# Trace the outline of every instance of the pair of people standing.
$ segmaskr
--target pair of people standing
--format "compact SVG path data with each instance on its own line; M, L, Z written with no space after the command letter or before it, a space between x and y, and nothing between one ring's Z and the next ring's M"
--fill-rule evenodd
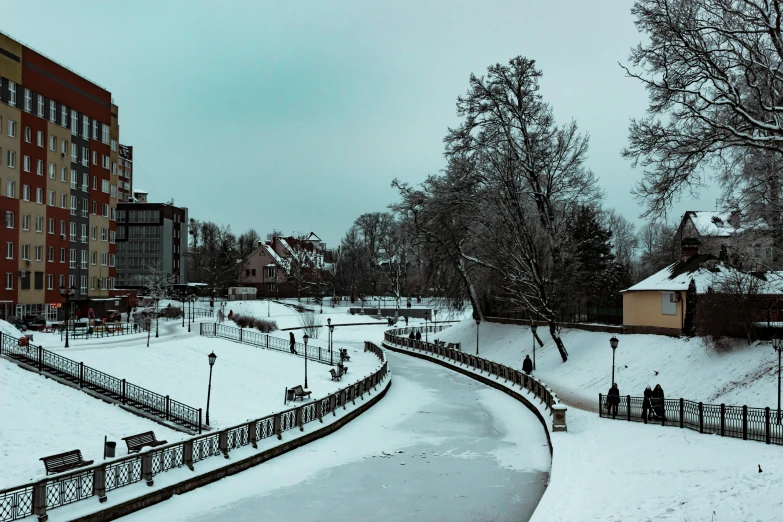
M645 423L656 418L665 421L665 397L664 392L660 384L656 384L655 388L651 390L650 386L647 386L644 392L643 406L642 411L642 418Z

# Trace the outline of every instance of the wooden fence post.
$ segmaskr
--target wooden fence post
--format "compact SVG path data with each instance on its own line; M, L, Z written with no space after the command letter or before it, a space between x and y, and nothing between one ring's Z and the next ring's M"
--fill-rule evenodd
M93 469L93 495L98 496L100 504L107 501L105 484L106 468L105 464Z
M144 480L148 486L153 486L154 482L152 478L152 452L146 452L141 455L142 463L142 480Z
M38 522L45 522L49 519L46 513L47 502L46 489L46 480L44 479L33 486L32 496L33 498L33 508L32 513L38 516Z

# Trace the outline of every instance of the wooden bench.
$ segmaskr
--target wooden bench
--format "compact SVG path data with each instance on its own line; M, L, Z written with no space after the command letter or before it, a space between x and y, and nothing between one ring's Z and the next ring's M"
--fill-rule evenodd
M298 398L304 400L304 398L309 398L312 392L308 391L305 391L301 385L297 385L297 386L293 388L294 398L293 400L296 400Z
M84 461L80 449L74 450L54 455L41 458L45 466L47 475L87 466L93 463L93 460L88 461Z
M129 453L139 452L144 446L156 447L167 443L166 439L161 441L156 439L154 432L150 431L142 433L122 438L126 443Z
M340 357L341 360L344 361L350 361L350 357L347 352L347 349L339 349Z
M333 368L331 369L330 370L331 380L334 381L340 381L344 373L340 372L341 373L336 372Z

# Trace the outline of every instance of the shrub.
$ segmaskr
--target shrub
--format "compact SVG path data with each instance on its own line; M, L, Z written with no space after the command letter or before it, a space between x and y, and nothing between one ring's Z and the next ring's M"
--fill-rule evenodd
M277 325L275 321L262 319L256 319L254 327L263 333L269 333L277 330Z
M278 329L275 321L260 319L248 315L236 314L231 318L240 328L254 328L263 333L269 333Z
M304 328L306 334L312 338L317 339L322 325L321 317L313 312L311 311L307 311L299 316L299 322Z
M159 313L160 317L163 317L167 319L177 319L183 317L183 312L181 308L171 306L173 307L165 307L161 309Z

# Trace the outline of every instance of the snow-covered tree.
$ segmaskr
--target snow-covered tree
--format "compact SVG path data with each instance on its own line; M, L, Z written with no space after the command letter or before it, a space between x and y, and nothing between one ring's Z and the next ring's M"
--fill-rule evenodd
M155 322L155 326L156 338L160 336L158 331L160 310L160 301L171 298L173 290L173 286L177 281L177 277L166 273L162 269L160 261L157 261L147 267L147 271L144 275L144 294L141 304L154 318ZM147 347L149 347L152 327L150 323L148 330Z

